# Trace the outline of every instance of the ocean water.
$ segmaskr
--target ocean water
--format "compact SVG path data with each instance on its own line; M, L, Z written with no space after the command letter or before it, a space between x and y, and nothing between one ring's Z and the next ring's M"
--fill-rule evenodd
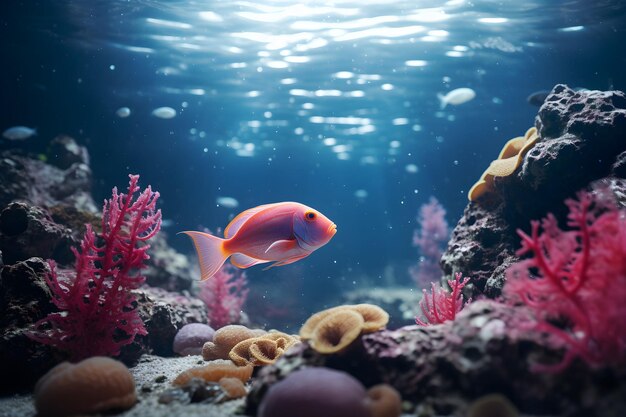
M330 243L299 263L266 271L258 267L248 270L249 282L265 286L260 295L269 304L279 304L281 292L299 297L302 305L321 306L339 292L370 285L412 285L407 270L419 258L411 243L418 209L434 195L447 210L447 221L454 227L467 202L467 192L508 139L521 135L532 125L538 108L526 102L529 94L564 83L572 87L603 90L625 88L626 1L568 1L288 1L131 1L5 0L0 5L0 42L3 58L0 67L0 129L20 125L37 128L38 135L28 139L27 146L38 149L59 133L68 134L89 149L94 177L94 194L98 202L109 196L112 186L124 187L129 173L141 174L141 183L159 191L170 245L191 255L191 243L176 231L224 228L239 211L269 202L298 201L320 210L338 225L338 232ZM475 99L441 109L438 96L457 88L472 88ZM176 116L165 119L152 114L159 107L172 107Z

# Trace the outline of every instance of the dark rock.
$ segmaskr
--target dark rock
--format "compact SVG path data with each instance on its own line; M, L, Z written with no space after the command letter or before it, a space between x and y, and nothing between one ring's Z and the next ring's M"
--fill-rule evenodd
M33 258L4 267L0 270L0 326L2 333L0 340L0 375L11 375L11 378L3 378L0 384L0 392L16 392L29 389L36 380L59 361L51 348L34 342L25 335L31 324L55 310L44 276L49 272L48 264L39 258Z
M626 152L626 95L619 91L575 91L563 85L556 85L541 108L535 122L538 129L539 139L536 145L527 153L521 166L512 176L495 178L495 191L481 200L469 204L453 232L446 251L442 256L441 265L447 278L452 277L454 272L460 272L472 278L468 291L474 298L483 294L493 298L499 295L504 282L504 274L509 265L517 260L515 253L520 244L516 229L529 230L531 220L540 219L550 212L562 220L566 214L565 199L574 197L577 192L595 181L605 182L624 177Z
M90 194L91 186L91 170L88 164L87 150L79 146L69 138L65 137L66 146L75 147L82 156L66 168L62 169L38 159L32 158L16 150L3 151L0 155L0 181L3 185L0 189L0 208L16 200L22 200L27 201L34 205L47 207L61 204L71 206L83 211L97 212L96 206Z
M359 344L343 355L322 355L315 352L305 343L293 347L273 365L261 369L247 399L247 412L253 416L269 387L295 370L308 366L323 366L348 372L368 387L381 383L388 383L400 392L404 401L409 401L436 415L456 415L461 403L492 393L501 393L511 400L522 412L532 414L549 414L565 416L594 415L596 408L611 407L626 410L626 398L616 399L626 386L626 370L605 369L593 371L577 360L560 375L529 371L533 362L556 362L562 353L544 348L538 335L518 332L515 324L524 319L523 310L488 300L471 303L458 315L456 320L429 327L409 326L394 330L386 330L362 336Z
M151 286L158 287L171 291L176 291L191 290L194 275L188 257L176 251L168 245L165 235L161 232L151 240L150 259L146 262L147 267L144 273L147 279L147 284Z
M136 337L134 342L124 347L119 359L128 364L134 364L143 353L151 353L162 356L174 356L173 345L174 338L179 329L190 323L208 323L206 305L200 300L192 297L170 292L161 289L146 286L136 290L138 307L140 316L144 322L148 335Z
M33 206L23 202L12 202L0 212L0 250L2 250L4 263L11 264L36 256L48 259L54 259L63 265L73 262L74 257L70 248L78 243L72 235L71 230L54 222L47 211L41 207Z
M51 141L49 151L50 156L49 161L54 165L64 170L69 168L74 164L84 164L88 166L90 165L89 155L86 148L77 144L73 138L65 135L60 135Z

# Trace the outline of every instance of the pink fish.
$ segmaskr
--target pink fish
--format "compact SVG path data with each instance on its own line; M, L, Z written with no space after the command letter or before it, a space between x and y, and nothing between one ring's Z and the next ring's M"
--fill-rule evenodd
M192 238L199 259L202 281L207 280L215 274L230 256L233 265L239 268L247 268L261 263L274 262L270 267L286 265L304 258L330 241L337 230L336 225L325 216L316 210L296 202L281 202L272 204L263 205L246 210L235 217L224 230L224 239L205 233L194 231L181 231Z

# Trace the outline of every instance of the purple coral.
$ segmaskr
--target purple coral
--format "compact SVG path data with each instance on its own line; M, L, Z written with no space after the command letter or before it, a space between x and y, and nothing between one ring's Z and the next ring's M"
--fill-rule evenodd
M445 219L446 211L436 198L431 196L428 203L424 204L420 207L417 219L419 226L414 232L413 241L413 246L417 247L420 258L418 264L411 267L409 271L418 288L424 288L428 286L430 282L436 282L440 280L442 273L439 262L442 255L443 245L447 242L449 234L449 229L447 221Z
M45 277L53 297L52 301L61 312L53 313L36 323L29 336L36 341L56 347L68 353L73 361L93 356L114 356L119 354L121 347L132 342L137 334L145 336L146 330L135 307L136 299L131 291L139 287L146 279L140 273L146 259L149 245L145 243L160 230L161 212L156 207L159 192L153 192L149 186L133 201L133 195L140 190L137 184L140 176L131 174L127 194L118 194L117 188L113 189L111 199L104 201L102 220L102 233L98 238L89 223L79 250L72 248L76 259L74 276L63 277L58 274L54 262L50 261L51 272Z
M451 292L443 288L437 283L431 283L431 294L427 293L426 289L423 289L423 295L419 304L425 320L416 317L416 324L426 326L430 324L439 324L449 320L454 320L457 314L467 303L471 302L471 298L463 302L462 290L469 280L469 277L463 278L461 273L455 273L455 280L448 280Z
M200 283L201 287L199 297L206 304L208 311L209 323L214 329L218 329L228 324L237 323L240 319L242 308L248 296L247 282L245 273L228 264L224 264L217 273L205 282Z
M517 251L518 256L531 255L508 268L504 293L512 300L520 300L532 310L537 320L530 325L531 330L545 332L554 344L565 348L565 354L561 361L554 365L536 365L536 369L545 371L558 372L566 368L574 358L579 357L592 366L607 364L622 364L626 362L626 260L626 210L619 210L613 201L608 202L599 195L581 192L576 200L567 200L569 230L560 229L556 218L550 214L541 223L532 221L530 236L519 230L523 246Z

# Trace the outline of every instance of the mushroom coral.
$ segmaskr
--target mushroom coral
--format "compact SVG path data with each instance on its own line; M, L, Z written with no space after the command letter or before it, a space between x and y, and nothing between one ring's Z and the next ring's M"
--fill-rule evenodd
M255 366L272 364L290 347L299 341L296 337L280 332L273 331L257 337L244 340L240 342L232 348L229 354L229 358L237 365L242 366L249 364Z
M53 368L38 381L35 387L34 394L35 407L39 417L57 417L104 412L110 410L124 410L133 406L137 400L134 380L127 367L122 363L107 357L93 357L74 364L65 361Z
M300 331L300 337L304 340L309 340L312 347L320 353L336 353L345 349L362 333L370 333L382 329L388 322L389 316L382 308L369 304L359 304L355 305L345 305L331 308L314 314L305 322Z
M340 310L328 316L317 325L310 340L310 346L318 352L326 354L340 352L346 349L361 333L364 326L364 318L358 313L348 309Z
M524 156L536 143L538 139L537 129L534 126L528 129L523 137L517 137L510 140L505 144L497 159L492 161L480 178L471 188L468 194L469 201L475 201L480 197L487 193L492 192L494 187L494 177L502 177L511 175L518 167L521 163Z
M183 372L176 377L172 383L173 385L180 386L186 384L193 378L198 378L208 382L219 382L221 378L230 377L238 378L243 382L248 381L252 374L253 368L251 365L243 366L238 366L227 360L214 360L203 366L191 368Z

